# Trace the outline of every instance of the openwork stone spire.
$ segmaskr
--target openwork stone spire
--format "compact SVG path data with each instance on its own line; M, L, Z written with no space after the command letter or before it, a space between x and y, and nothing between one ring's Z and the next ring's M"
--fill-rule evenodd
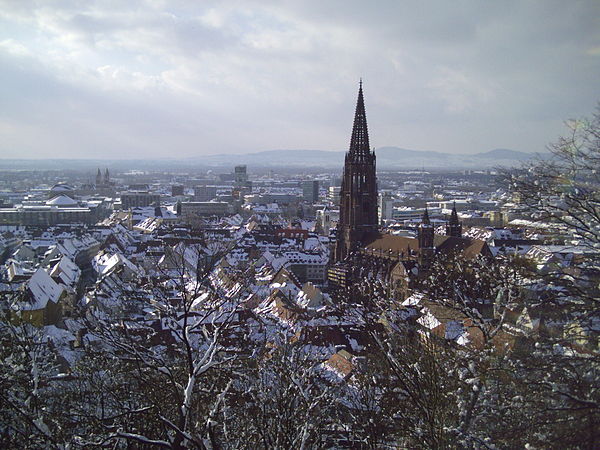
M351 253L366 243L378 229L377 204L376 157L374 152L370 150L363 94L361 80L357 101L353 128L349 151L346 155L340 197L340 217L338 224L335 256L336 262L344 259Z
M362 86L362 79L359 85L359 90L355 113L355 115L349 150L349 156L354 159L359 160L370 154L370 149L368 131L365 109Z

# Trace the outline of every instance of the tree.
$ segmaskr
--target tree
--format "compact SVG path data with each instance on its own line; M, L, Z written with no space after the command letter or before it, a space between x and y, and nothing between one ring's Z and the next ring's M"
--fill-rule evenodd
M90 343L97 346L95 356L93 349L88 350L89 357L77 371L79 383L77 390L89 396L87 401L79 405L79 414L97 424L95 440L89 440L89 429L77 439L83 443L103 445L111 441L132 441L144 445L167 448L213 448L215 415L228 388L228 376L220 377L214 372L225 367L234 357L222 342L235 325L237 305L218 296L210 283L209 275L222 254L198 245L188 246L179 245L165 253L168 260L138 289L137 298L142 314L115 318L102 313L88 315L87 325L94 340ZM95 359L103 376L89 376L86 364L94 364ZM132 296L128 289L119 293L125 301Z
M427 275L415 281L414 288L419 292L424 293L433 301L458 312L470 321L471 326L478 328L482 336L481 347L485 347L502 328L508 308L524 304L533 273L531 265L523 258L516 255L499 256L495 258L479 256L472 258L466 256L461 252L456 253L438 254Z
M3 295L0 311L0 445L4 448L38 448L46 446L57 446L68 432L65 426L62 408L60 404L61 395L60 390L62 379L59 375L58 362L43 332L30 324L19 320L19 314L11 310L11 304L25 301L22 292L17 291Z
M48 442L50 435L44 410L46 394L39 384L48 379L53 371L52 358L45 343L33 327L26 324L20 327L13 327L9 324L0 321L1 347L0 357L3 359L0 368L0 442L3 447L13 448L17 446L19 442L31 442L33 446Z
M551 158L539 161L521 173L504 172L504 178L533 219L550 226L560 240L573 251L572 260L551 265L542 273L539 293L533 306L553 315L554 320L562 325L562 330L538 337L530 353L514 360L516 371L528 387L521 399L529 414L535 431L529 433L529 442L535 445L545 445L549 442L592 448L596 447L600 438L598 427L600 420L600 357L597 344L600 318L600 133L600 106L590 119L567 121L568 134L549 146Z
M552 227L556 234L568 245L578 246L582 254L569 269L558 267L546 275L546 282L552 286L561 287L555 291L555 298L569 302L573 300L586 304L577 306L578 310L592 313L597 309L600 298L597 281L600 276L600 104L591 119L571 120L567 122L568 134L549 146L550 157L531 166L524 173L504 171L503 175L520 202L526 207L532 218Z
M382 363L377 383L383 391L380 406L384 412L383 416L390 419L395 426L388 428L390 441L412 448L445 448L457 440L452 430L456 427L458 417L457 398L456 393L459 387L459 379L450 375L456 370L451 349L436 339L420 339L414 336L404 336L392 332L384 338L377 337Z
M283 332L277 334L275 345L238 367L237 375L232 388L233 394L225 400L226 406L223 410L222 429L223 443L234 448L269 449L297 448L302 449L323 447L327 436L334 429L335 417L337 409L335 393L338 387L328 385L320 374L320 361L312 359L300 342L290 342Z

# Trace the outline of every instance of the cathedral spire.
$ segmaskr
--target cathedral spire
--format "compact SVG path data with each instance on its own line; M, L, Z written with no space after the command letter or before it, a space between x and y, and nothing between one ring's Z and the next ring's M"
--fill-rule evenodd
M370 149L361 78L359 85L359 90L349 151L346 155L340 195L340 217L338 222L335 255L336 261L341 261L369 240L378 229L377 202L376 157Z
M349 152L349 156L356 159L360 159L370 154L370 149L368 131L363 94L362 85L362 77L359 83L359 89L351 138Z

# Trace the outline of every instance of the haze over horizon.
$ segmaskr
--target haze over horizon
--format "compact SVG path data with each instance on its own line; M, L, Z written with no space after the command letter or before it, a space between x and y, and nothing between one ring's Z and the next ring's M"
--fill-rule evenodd
M0 153L2 158L186 158L206 155L248 153L276 149L346 150L350 136L359 77L363 78L371 145L466 154L505 148L528 152L540 152L565 131L563 120L591 115L599 100L600 50L600 1L583 1L430 2L418 5L388 1L371 6L355 1L311 2L240 1L195 3L172 1L95 2L70 1L48 2L0 0L0 74L3 78L0 111Z

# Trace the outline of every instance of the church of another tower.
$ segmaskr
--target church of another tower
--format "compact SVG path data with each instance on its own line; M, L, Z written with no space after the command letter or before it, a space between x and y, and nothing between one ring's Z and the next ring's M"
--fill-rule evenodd
M362 80L360 83L352 133L349 150L346 155L340 195L340 216L337 231L337 240L335 250L335 261L342 261L352 252L362 245L366 244L368 239L378 230L377 200L376 161L375 153L370 149L362 86Z
M456 207L456 203L454 203L451 213L450 219L446 226L446 235L454 237L462 237L462 225L459 221L457 212Z
M377 200L376 160L374 151L370 149L362 86L360 82L350 147L346 155L340 195L340 213L334 250L334 263L328 268L328 283L332 292L338 289L350 287L355 281L369 277L379 277L390 281L399 295L407 294L412 278L425 276L431 269L438 254L459 254L465 258L473 258L480 255L491 256L491 252L484 241L462 237L462 226L458 218L455 204L446 228L446 235L436 235L434 225L429 217L429 211L425 209L416 237L403 236L380 232L378 227Z

